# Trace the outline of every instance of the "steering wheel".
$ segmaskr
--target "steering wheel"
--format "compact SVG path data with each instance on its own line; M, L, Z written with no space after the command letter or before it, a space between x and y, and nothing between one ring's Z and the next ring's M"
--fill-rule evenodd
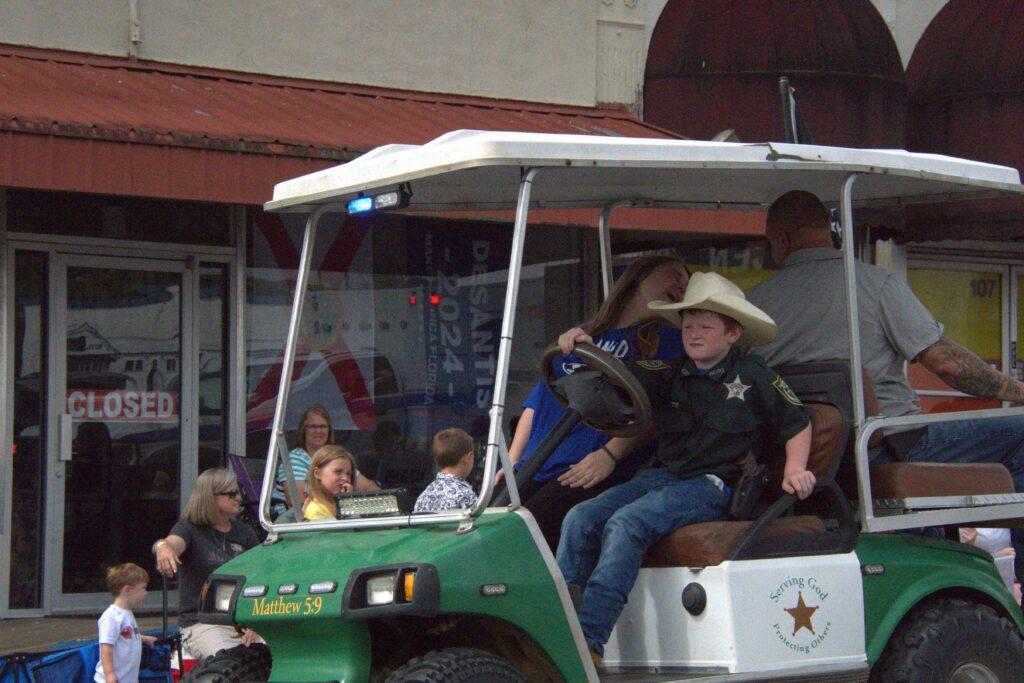
M565 412L540 443L525 464L516 471L514 479L519 489L543 467L561 443L580 422L611 436L628 437L638 435L648 427L651 415L650 402L642 386L621 361L591 344L577 344L574 353L582 360L585 367L578 368L574 373L561 377L556 377L551 363L562 354L557 345L548 348L543 355L540 369L545 383L559 404L566 408ZM507 488L495 494L492 505L503 505L509 502L509 492Z
M651 417L650 403L645 391L639 382L621 361L592 344L582 343L576 345L574 352L583 362L585 368L579 368L571 375L556 377L551 363L563 354L556 344L546 350L541 361L541 372L545 383L561 407L572 407L580 413L581 420L593 429L611 436L630 437L641 433L647 428Z

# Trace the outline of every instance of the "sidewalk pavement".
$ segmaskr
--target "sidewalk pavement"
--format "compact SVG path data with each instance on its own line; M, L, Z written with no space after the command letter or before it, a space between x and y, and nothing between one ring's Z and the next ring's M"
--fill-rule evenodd
M53 617L0 620L0 656L14 652L31 652L44 651L57 644L78 639L95 640L97 636L97 615L87 617ZM157 615L136 617L140 630L145 631L161 628L161 617ZM173 615L168 628L173 628L177 621Z

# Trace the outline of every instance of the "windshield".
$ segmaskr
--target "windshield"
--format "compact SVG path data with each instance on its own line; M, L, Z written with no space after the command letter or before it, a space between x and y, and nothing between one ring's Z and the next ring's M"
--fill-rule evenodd
M330 420L329 440L352 455L358 473L354 482L356 489L403 489L408 510L440 470L431 439L440 431L455 428L468 435L475 458L464 478L479 496L492 403L512 231L511 223L437 219L387 214L360 219L333 213L321 219L314 250L284 423L288 449L304 449L307 461L321 441L301 438L298 427L310 408L323 405ZM249 319L247 457L265 459L276 401L305 217L262 214L254 233L250 289L256 298ZM519 294L518 319L507 386L503 433L509 441L523 402L538 381L537 363L547 343L582 318L587 302L585 281L597 279L585 273L580 257L580 229L530 231ZM306 473L300 461L293 460L300 486Z
M336 214L323 217L316 239L284 423L287 445L302 489L312 457L323 440L340 446L354 458L354 492L364 494L375 488L401 490L406 514L442 468L432 441L442 430L464 431L474 458L463 477L475 496L480 494L511 245L511 223L440 219L388 214L359 219ZM539 387L538 363L544 350L560 333L593 316L601 301L599 256L593 229L535 225L528 228L501 430L510 446L525 402ZM304 223L303 216L262 214L254 232L250 289L256 297L249 320L248 413L248 458L266 458L276 400ZM693 270L718 270L748 286L768 275L764 243L731 242L709 247L706 239L681 242L678 235L621 230L614 238L614 273L617 278L631 262L647 254L682 254ZM299 426L309 409L319 405L327 411L330 436L300 440ZM278 488L275 513L282 511L284 486Z

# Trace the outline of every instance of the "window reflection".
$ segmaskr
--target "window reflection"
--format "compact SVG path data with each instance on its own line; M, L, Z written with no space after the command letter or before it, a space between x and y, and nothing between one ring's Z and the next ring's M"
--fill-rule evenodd
M45 336L47 263L45 253L17 251L15 255L15 304L14 375L15 379L13 444L11 541L9 603L11 609L41 608L43 571L42 563L45 521L45 459L43 455L46 439L45 423L46 405L46 353L47 341Z
M65 488L62 589L64 593L104 592L104 567L130 560L145 567L151 563L150 542L178 518L181 448L181 297L182 277L181 273L72 266L67 267L66 411L72 417L73 429L71 460L63 465Z
M413 501L437 473L430 447L434 433L455 426L471 434L477 458L470 482L479 490L497 360L512 230L509 224L443 220L384 214L368 219L329 218L321 223L301 326L286 419L290 448L296 444L294 430L304 409L322 403L331 414L336 441L354 455L360 472L384 488L403 487ZM248 278L247 457L265 458L277 393L303 226L300 220L259 213L252 234ZM567 326L581 320L585 273L580 264L581 240L556 240L539 228L528 235L526 265L520 296L520 316L509 377L506 422L520 412L518 407L537 381L537 363L545 345ZM574 230L561 228L558 235L575 235Z
M227 384L226 363L227 281L226 266L204 263L200 269L200 298L196 318L198 330L199 356L198 366L199 383L197 392L199 419L199 471L223 465L227 451ZM168 358L166 368L168 372L177 372L177 358Z

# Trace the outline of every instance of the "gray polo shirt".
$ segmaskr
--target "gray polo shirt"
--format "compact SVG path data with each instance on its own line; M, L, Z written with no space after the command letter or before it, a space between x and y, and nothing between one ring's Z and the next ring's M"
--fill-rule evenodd
M748 300L770 315L779 326L779 335L772 343L753 349L773 367L794 363L850 358L842 257L840 250L813 247L790 254L779 272L745 292ZM938 341L944 329L911 291L907 283L882 268L856 261L856 272L862 359L875 390L883 416L890 417L920 412L918 397L907 381L904 361L911 361L921 352Z

